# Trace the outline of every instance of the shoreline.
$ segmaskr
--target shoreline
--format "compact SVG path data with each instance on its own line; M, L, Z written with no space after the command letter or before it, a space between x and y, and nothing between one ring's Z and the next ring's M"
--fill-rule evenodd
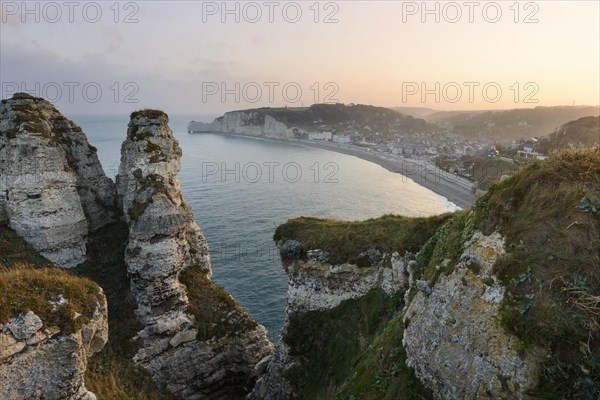
M442 170L426 161L408 159L401 157L382 157L383 154L351 145L345 145L328 142L318 142L301 139L284 139L235 133L215 132L203 132L187 134L201 134L206 133L270 141L331 151L356 157L376 164L391 172L398 173L418 184L445 198L450 202L462 209L470 207L475 202L475 196L472 190L472 183L466 179Z

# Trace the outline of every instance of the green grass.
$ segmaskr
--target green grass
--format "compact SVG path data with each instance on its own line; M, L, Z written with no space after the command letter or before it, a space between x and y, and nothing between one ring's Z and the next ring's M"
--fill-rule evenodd
M442 224L450 218L450 214L424 218L412 218L390 215L358 222L351 222L305 217L292 219L277 228L274 237L275 241L294 239L300 242L304 250L319 249L330 252L330 260L333 264L346 262L359 263L360 253L375 248L385 252L399 251L401 255L406 251L416 252L435 232Z
M422 279L427 280L430 286L434 285L441 273L448 275L453 271L453 268L459 260L464 248L464 243L469 240L474 232L469 210L464 210L454 213L452 216L444 225L440 227L426 244L421 249L418 254L417 261L419 266L416 275L417 279Z
M412 371L405 364L405 354L401 344L403 330L401 310L403 305L401 293L391 297L386 295L380 290L374 290L361 298L345 301L332 310L308 312L291 316L287 335L282 339L290 348L290 354L301 363L292 368L286 376L298 394L298 399L413 399L430 398L430 396L415 377Z
M390 400L428 399L433 398L432 393L421 384L414 374L413 370L406 365L406 353L401 342L404 327L401 313L396 313L375 338L356 364L352 378L347 380L340 389L339 399Z
M0 227L0 294L0 325L7 323L9 319L27 311L32 311L42 319L45 328L57 326L66 334L73 333L90 320L100 298L98 286L90 280L74 277L64 270L53 267L51 263L43 257L21 238L11 229L7 227ZM68 302L54 310L51 301L56 301L59 295L63 296ZM75 312L82 315L78 318L74 318Z
M32 267L48 267L52 265L49 261L42 256L11 229L5 226L0 228L0 268L5 267L9 268L17 264L26 264Z

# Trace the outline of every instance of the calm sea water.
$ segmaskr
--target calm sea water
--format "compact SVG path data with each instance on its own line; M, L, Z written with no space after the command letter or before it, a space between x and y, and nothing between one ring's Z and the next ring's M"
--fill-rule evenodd
M277 340L283 323L286 300L287 281L272 239L276 226L295 216L312 216L354 220L366 219L390 213L412 216L427 216L457 209L444 198L420 186L398 174L392 173L377 165L357 158L328 151L257 139L234 137L212 134L186 134L186 127L191 116L172 116L170 124L183 150L182 170L179 176L185 200L191 206L211 248L214 281L225 288L244 308L249 314L266 327L272 340ZM80 126L97 149L106 174L112 178L117 174L120 155L120 146L126 135L128 117L71 117Z

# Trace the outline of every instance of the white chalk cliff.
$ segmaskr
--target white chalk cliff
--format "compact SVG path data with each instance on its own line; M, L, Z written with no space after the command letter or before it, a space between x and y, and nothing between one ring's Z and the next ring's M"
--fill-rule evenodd
M90 145L80 128L63 116L47 101L24 94L20 94L0 103L0 221L6 223L50 261L65 268L71 268L86 260L86 238L88 231L99 228L113 220L114 204L114 184L105 176L96 154L96 149Z
M262 116L255 112L234 111L226 113L210 123L205 123L192 121L188 125L188 132L206 132L229 133L241 134L255 136L263 136L275 138L290 138L294 137L293 127L289 127L285 124L268 115Z

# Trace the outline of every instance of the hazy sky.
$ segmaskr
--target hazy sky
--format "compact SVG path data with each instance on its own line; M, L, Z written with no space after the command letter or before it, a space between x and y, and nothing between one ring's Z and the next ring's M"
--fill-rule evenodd
M1 1L0 75L3 99L19 88L50 98L66 114L127 112L140 107L157 107L174 114L219 114L227 110L263 106L306 106L315 102L336 101L391 106L410 106L440 109L499 109L543 105L600 104L600 10L598 1L406 2L402 1L268 2L139 1L133 2L41 2Z

